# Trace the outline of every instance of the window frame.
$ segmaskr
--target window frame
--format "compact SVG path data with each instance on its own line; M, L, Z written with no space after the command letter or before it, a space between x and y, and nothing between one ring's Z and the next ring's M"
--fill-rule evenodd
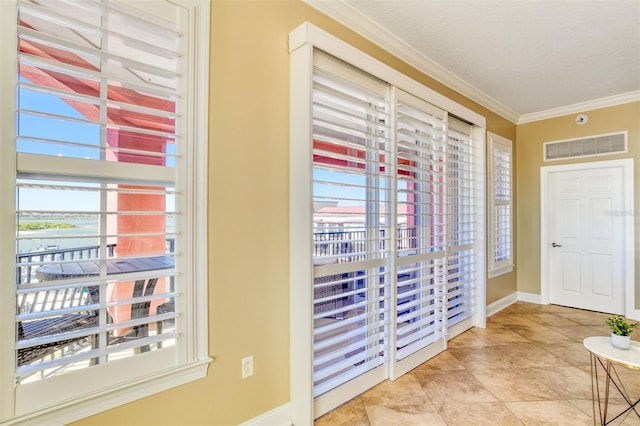
M513 180L513 142L506 138L491 132L487 132L489 164L487 181L488 183L488 198L487 203L489 223L488 230L488 259L489 263L488 268L488 278L494 278L512 272L514 265L514 256L513 219L514 215L513 204L514 183ZM499 261L495 261L495 251L498 243L497 240L498 225L495 212L498 205L504 205L509 206L509 243L510 247L508 259ZM510 173L509 178L509 198L505 203L505 200L498 200L495 182L497 171L495 153L496 148L507 153L509 158L509 169Z
M171 368L154 368L150 374L106 386L110 369L87 369L80 372L85 379L102 385L96 389L86 392L71 391L58 402L43 406L34 406L26 399L39 397L32 392L26 395L15 384L15 259L11 256L0 257L0 281L5 284L0 286L0 423L49 424L64 424L205 377L211 359L208 354L208 326L207 209L209 52L210 3L206 0L182 0L178 6L187 10L188 22L180 22L188 36L187 50L190 58L187 69L182 70L185 76L185 124L180 131L184 147L182 159L184 166L177 169L177 179L188 194L176 208L184 215L184 240L181 246L183 262L180 274L184 280L183 305L177 304L176 311L183 325L180 332L184 342L184 351L179 351ZM16 130L15 113L17 102L16 76L17 68L17 1L0 1L0 35L4 41L0 47L0 54L3 60L0 66L0 89L5 100L0 105L0 177L0 253L14 253L16 233L15 214L16 207L15 186L17 163L15 151ZM111 364L124 375L137 373L136 367L140 360ZM62 376L56 376L49 379L64 383L67 379ZM163 2L157 2L158 13L163 13Z

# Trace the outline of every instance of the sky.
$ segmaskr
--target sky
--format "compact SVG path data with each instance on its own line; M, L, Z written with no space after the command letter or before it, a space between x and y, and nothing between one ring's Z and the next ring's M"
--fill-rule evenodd
M100 138L100 128L98 124L46 117L40 115L21 112L18 116L18 133L17 148L18 152L91 159L98 160L100 156L99 144ZM99 211L99 193L94 191L69 191L37 189L20 189L17 196L18 210L61 211ZM71 106L57 96L34 91L22 86L18 91L20 109L34 111L62 116L85 121L84 116ZM34 141L27 138L43 138L95 146L97 148ZM89 185L75 182L67 184L77 186ZM168 203L172 203L174 198L168 197ZM59 185L66 182L54 182ZM173 143L169 149L176 147Z
M63 140L69 140L69 134L76 141L99 141L99 128L61 120L55 120L26 113L18 113L18 136L24 136ZM74 210L96 210L97 194L88 192L66 191L63 195L58 191L51 191L35 189L19 190L17 203L20 210L65 210L74 205ZM56 114L74 118L83 118L79 112L57 97L52 95L48 95L25 89L21 87L18 92L19 108L23 110L30 110ZM86 157L92 155L85 149L81 149L70 146L41 143L18 138L18 152L79 157Z

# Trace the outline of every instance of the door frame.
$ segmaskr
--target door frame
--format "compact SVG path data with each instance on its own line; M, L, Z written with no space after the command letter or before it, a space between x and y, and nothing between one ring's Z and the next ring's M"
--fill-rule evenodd
M561 172L594 170L604 168L622 168L623 190L623 200L624 206L623 211L618 213L624 216L624 264L623 271L625 279L624 288L624 298L625 316L640 321L640 309L635 309L635 252L634 237L635 233L634 224L634 178L633 174L634 166L633 158L625 159L600 161L548 166L541 166L540 171L540 212L541 228L540 243L541 257L540 261L541 269L540 274L541 304L549 304L550 291L549 286L551 272L548 263L551 242L548 239L548 212L549 180L552 174Z

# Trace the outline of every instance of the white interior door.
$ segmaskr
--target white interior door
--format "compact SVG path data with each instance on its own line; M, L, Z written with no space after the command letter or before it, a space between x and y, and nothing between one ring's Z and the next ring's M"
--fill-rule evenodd
M549 302L561 305L617 314L625 314L625 237L624 171L623 167L601 163L590 163L579 169L554 171L547 174L546 215L547 222L546 249L547 254Z

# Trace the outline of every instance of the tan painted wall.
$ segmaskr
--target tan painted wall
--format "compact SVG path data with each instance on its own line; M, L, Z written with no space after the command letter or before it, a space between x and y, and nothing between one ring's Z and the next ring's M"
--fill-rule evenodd
M640 102L636 102L587 112L590 121L583 125L576 125L575 120L576 114L524 124L517 127L517 189L518 199L517 212L518 222L517 261L518 265L517 280L518 291L536 294L540 293L540 167L544 165L554 165L625 158L634 158L635 171L634 175L635 199L635 281L636 307L640 306L640 215L640 121ZM573 160L547 162L542 164L543 142L568 139L614 132L628 130L629 153L624 154Z
M488 129L515 141L515 125L465 99L440 84L410 68L348 30L299 1L212 1L210 118L209 225L210 272L209 285L210 353L215 359L205 379L84 419L77 425L224 425L237 424L289 402L288 174L289 82L288 33L306 20L315 24L449 97L487 117ZM487 300L491 302L516 290L515 273L489 283ZM240 359L249 355L254 355L255 376L241 381Z

